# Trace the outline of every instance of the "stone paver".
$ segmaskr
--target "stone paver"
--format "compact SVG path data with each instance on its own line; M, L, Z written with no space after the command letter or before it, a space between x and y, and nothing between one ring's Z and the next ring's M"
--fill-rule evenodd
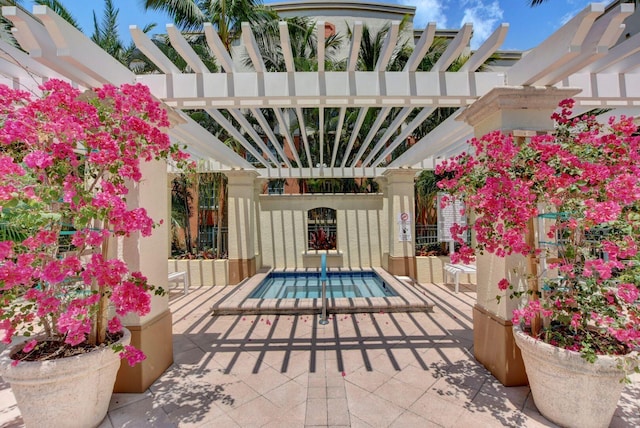
M538 413L528 387L502 387L473 357L471 308L475 302L474 286L462 285L460 293L454 295L450 287L434 284L419 285L414 291L434 303L434 312L394 313L383 312L331 315L329 325L318 325L318 315L237 315L211 316L210 306L233 288L192 287L187 296L177 290L171 294L174 328L174 363L144 394L114 394L108 415L100 428L133 427L456 427L472 426L495 427L544 427L555 426ZM636 383L626 388L611 425L615 427L640 426L640 378L636 376ZM22 421L10 388L0 380L0 427L23 427Z

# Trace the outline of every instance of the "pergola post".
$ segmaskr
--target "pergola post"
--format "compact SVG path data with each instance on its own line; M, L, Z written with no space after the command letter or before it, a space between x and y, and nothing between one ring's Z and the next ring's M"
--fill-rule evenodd
M224 172L228 179L227 187L228 207L228 251L229 273L228 280L230 285L238 284L244 279L254 275L256 271L255 232L256 228L255 200L255 181L258 176L258 172L243 170L233 170Z
M414 183L416 170L410 169L395 169L386 171L383 175L386 180L386 185L383 190L387 205L388 221L388 253L382 257L386 260L386 270L395 275L409 276L415 278L416 274L414 225L415 221L415 198Z
M510 299L508 291L500 292L496 284L503 278L509 279L511 284L519 284L526 290L527 258L514 255L503 258L490 254L477 256L477 301L473 311L474 345L474 357L481 363L505 386L527 385L527 378L519 349L514 343L511 319L513 310L517 305L517 299ZM551 87L500 87L494 89L481 98L458 117L474 128L475 137L479 137L491 131L498 130L515 135L528 136L548 132L553 129L553 122L550 117L561 99L573 97L580 90L576 89L559 89ZM498 303L497 295L502 296Z
M167 167L164 161L153 161L141 164L142 180L138 183L129 187L127 202L129 209L144 207L149 215L156 223L162 221L153 231L150 237L142 237L138 232L129 237L123 238L118 253L132 271L139 271L147 278L149 283L167 290L168 260L168 248L166 243L169 238L168 200L167 183ZM152 295L151 313L143 317L129 315L121 321L132 333L131 345L143 351L148 358L132 368L126 363L121 364L114 388L115 392L142 393L173 363L172 318L168 303L168 293L163 296Z

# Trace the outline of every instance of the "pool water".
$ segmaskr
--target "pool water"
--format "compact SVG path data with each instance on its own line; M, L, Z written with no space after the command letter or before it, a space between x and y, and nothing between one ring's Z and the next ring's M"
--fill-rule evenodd
M322 284L320 277L320 272L270 272L249 296L249 298L266 299L280 299L291 298L295 299L316 298L321 298ZM326 286L327 298L381 297L397 296L396 292L373 271L363 272L328 272Z

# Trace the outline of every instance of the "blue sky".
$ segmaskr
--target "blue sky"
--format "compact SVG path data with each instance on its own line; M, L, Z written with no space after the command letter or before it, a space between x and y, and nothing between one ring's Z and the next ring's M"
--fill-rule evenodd
M499 24L505 22L511 25L502 49L508 50L523 50L533 48L544 40L564 23L591 2L583 0L548 0L545 4L530 9L526 0L387 0L383 2L416 6L416 15L414 21L414 28L424 28L428 22L436 22L438 28L458 29L466 22L471 22L474 27L474 36L471 48L475 48L494 31ZM159 24L156 32L161 32L165 24L170 22L167 17L159 13L145 12L139 0L114 0L114 4L119 10L119 25L124 39L129 40L128 25L135 24L142 27L146 24L154 22ZM93 24L92 13L95 9L98 17L102 17L103 0L63 0L63 4L71 11L82 26L85 32L90 34ZM264 0L268 4L274 0Z

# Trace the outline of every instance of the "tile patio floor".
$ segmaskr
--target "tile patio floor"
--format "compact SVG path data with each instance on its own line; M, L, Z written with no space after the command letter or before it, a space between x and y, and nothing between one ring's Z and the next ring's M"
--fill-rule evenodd
M475 300L474 286L462 286L459 294L452 293L452 286L425 284L419 288L436 305L432 313L386 313L338 315L323 327L313 315L244 315L210 316L210 307L230 289L221 288L192 288L189 294L172 293L171 306L173 313L175 362L144 394L114 394L108 415L100 427L350 427L541 427L554 426L537 412L527 387L504 387L473 359L471 308ZM634 385L626 388L611 427L640 427L640 377ZM21 427L22 422L9 386L0 380L0 427Z

